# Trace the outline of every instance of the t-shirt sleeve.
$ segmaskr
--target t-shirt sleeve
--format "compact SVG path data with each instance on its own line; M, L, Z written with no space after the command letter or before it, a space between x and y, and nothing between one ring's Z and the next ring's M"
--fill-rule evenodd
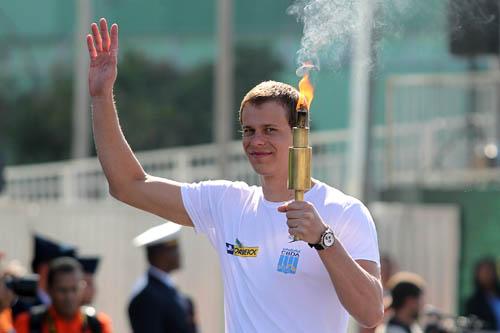
M220 224L222 220L221 214L224 214L225 209L229 209L234 200L238 201L238 197L241 195L238 189L242 185L237 182L221 181L207 181L182 185L181 190L182 198L184 206L194 226L196 232L204 234L214 243L216 235L216 229L221 228Z
M354 260L367 260L375 262L380 266L380 259L376 229L372 216L366 207L360 201L355 201L349 204L348 204L341 217L340 222L334 230L338 239L340 240L343 246L349 254Z

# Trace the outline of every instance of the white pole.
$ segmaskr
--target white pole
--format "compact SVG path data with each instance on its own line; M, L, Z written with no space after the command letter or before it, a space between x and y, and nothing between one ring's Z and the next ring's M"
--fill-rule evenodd
M72 149L71 154L73 159L83 158L89 156L90 150L90 123L89 100L88 85L87 81L88 73L88 53L86 49L85 37L89 30L91 15L90 0L78 0L76 4L76 20L74 48L74 63L73 70L74 74L73 85L73 104Z
M231 140L234 108L233 107L233 40L232 27L233 9L232 0L218 0L217 11L217 55L215 71L215 95L213 125L213 138L217 145L218 153L219 178L227 177L228 153L228 144Z
M366 1L362 0L357 2L359 16L358 17L358 29L354 33L354 52L351 66L350 97L351 102L350 119L350 131L348 155L347 180L347 192L363 201L366 178L366 169L368 150L367 151L370 115L370 71L372 63L372 44L373 22L376 5L376 1Z

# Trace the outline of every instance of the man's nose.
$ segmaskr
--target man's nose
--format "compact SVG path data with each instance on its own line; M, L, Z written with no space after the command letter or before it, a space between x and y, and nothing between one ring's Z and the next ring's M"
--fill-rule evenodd
M251 145L258 146L264 145L266 141L263 133L257 132L255 132L251 139Z

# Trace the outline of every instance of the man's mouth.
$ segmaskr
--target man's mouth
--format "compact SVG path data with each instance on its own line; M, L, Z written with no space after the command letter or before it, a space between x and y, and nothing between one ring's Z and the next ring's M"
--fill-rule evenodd
M252 152L251 151L250 156L258 158L260 157L264 157L272 155L272 153L270 152Z

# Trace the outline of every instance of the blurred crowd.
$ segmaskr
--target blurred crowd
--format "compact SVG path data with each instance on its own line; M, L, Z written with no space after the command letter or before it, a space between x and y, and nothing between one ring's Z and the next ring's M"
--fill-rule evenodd
M387 256L381 256L381 273L384 292L384 322L374 329L361 329L359 333L441 333L464 332L500 332L500 282L495 260L489 257L485 257L478 260L473 271L474 289L472 294L467 298L461 315L449 314L442 311L425 302L426 290L426 283L422 277L412 272L398 271L394 262Z
M33 236L33 255L31 265L31 273L16 260L6 260L7 254L0 253L0 333L106 332L112 332L111 318L93 307L97 289L95 276L100 262L99 257L79 257L76 247L37 234ZM473 272L474 290L465 302L461 316L447 314L425 304L425 280L420 276L412 272L398 271L397 266L391 258L383 255L381 259L381 273L384 292L385 317L382 324L372 329L361 328L360 333L421 333L475 332L480 331L500 332L500 282L495 259L483 258L478 261ZM135 245L144 248L149 267L131 291L128 312L131 330L136 333L197 332L197 327L193 302L176 288L168 274L180 267L178 239L179 226L167 223L146 231L134 240Z
M96 310L93 306L97 291L96 281L95 277L100 263L100 257L79 257L77 248L36 233L33 237L33 253L30 273L16 260L6 260L8 254L0 252L0 333L113 333L111 318L104 313ZM134 240L135 245L143 247L149 266L147 271L133 289L128 306L130 325L133 332L138 333L183 332L190 333L197 332L193 302L177 290L168 273L180 267L178 241L179 227L171 223L166 223L143 233Z

